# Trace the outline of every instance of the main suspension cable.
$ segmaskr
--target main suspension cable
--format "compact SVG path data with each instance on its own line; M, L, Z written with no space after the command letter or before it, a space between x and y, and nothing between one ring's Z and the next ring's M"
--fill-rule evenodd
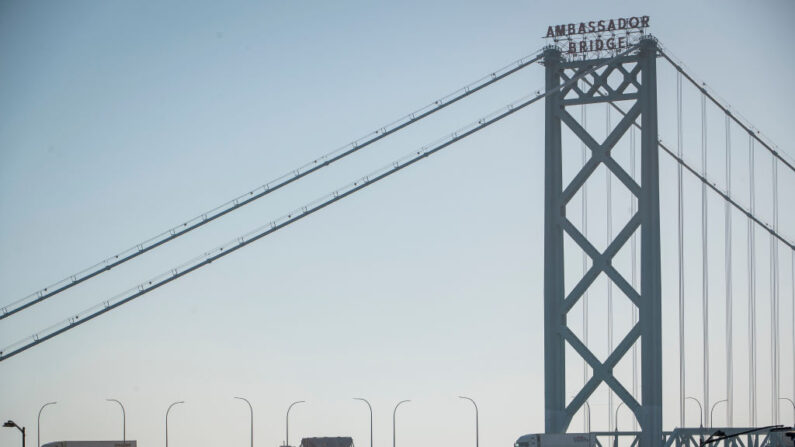
M659 50L660 54L680 73L681 73L727 115L740 126L772 154L776 158L786 165L791 171L795 172L795 168L790 156L782 151L739 113L731 110L730 106L718 99L718 95L707 87L706 83L696 81L693 76L686 71L682 62L674 61L671 52L663 47L658 41ZM785 159L786 154L790 160Z
M795 250L795 242L789 240L783 235L774 229L767 223L763 221L755 215L753 210L746 208L726 192L721 190L715 183L702 175L698 170L693 168L684 160L683 156L678 155L660 138L658 138L658 146L682 167L713 191L725 201L731 204L734 208L738 210L752 222L772 235L791 250ZM626 112L614 103L610 103L614 110L625 116ZM642 129L640 124L636 122L632 124L638 129ZM754 138L750 134L751 145ZM600 89L598 93L605 94Z
M795 250L795 243L789 240L783 235L775 230L768 224L753 214L753 211L745 208L734 199L721 190L712 182L708 179L704 177L695 169L688 165L686 161L677 155L666 145L660 139L658 146L662 149L678 163L682 165L687 171L699 180L707 185L710 189L724 200L730 204L748 218L750 222L763 229L772 235L781 243L785 245L790 249Z
M517 111L546 96L542 94L527 100L513 103L505 108L462 129L433 144L425 146L383 168L369 174L275 220L187 262L79 313L41 331L4 348L0 353L0 361L12 356L121 305L214 261L323 208L388 176Z
M114 268L143 254L267 195L281 188L363 149L368 146L478 91L503 79L540 60L542 55L539 50L465 86L354 141L336 149L281 176L261 186L247 192L181 224L163 232L119 253L0 308L0 320L1 320Z
M625 51L578 74L562 84L542 93L521 99L459 130L402 158L296 210L189 261L102 302L32 335L9 345L0 351L0 361L7 359L86 322L213 262L326 207L371 185L451 145L556 92L569 86L614 60L637 50L638 45L634 45Z

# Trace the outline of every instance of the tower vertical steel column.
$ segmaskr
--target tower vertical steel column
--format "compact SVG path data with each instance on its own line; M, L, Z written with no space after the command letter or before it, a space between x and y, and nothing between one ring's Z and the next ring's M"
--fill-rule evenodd
M545 429L547 433L562 433L569 424L565 414L565 343L558 328L566 326L566 313L561 310L562 299L564 294L564 272L563 231L560 223L561 209L562 178L561 122L556 111L561 108L560 93L558 90L545 98L546 119L545 124L545 230L544 262L545 268L544 299L545 385ZM561 74L561 52L556 48L548 48L544 54L544 62L546 66L546 91L550 91L560 86Z
M643 36L635 51L617 57L586 60L565 60L558 48L548 48L544 54L547 91L560 88L546 97L545 178L544 316L545 362L545 429L547 433L564 433L575 415L601 383L605 383L634 414L642 429L641 447L658 447L662 445L662 359L659 182L656 82L657 42L652 38ZM600 274L604 274L637 307L639 319L602 363L567 325L567 315ZM566 216L566 206L601 164L637 198L637 210L601 253ZM568 111L566 107L606 102L621 103L620 111L623 116L600 144ZM610 154L614 146L638 120L641 128L641 176L639 184ZM562 123L590 149L591 155L567 186L562 183ZM640 227L641 284L639 292L612 266L612 259ZM639 339L641 344L641 403L614 376L613 369ZM567 295L564 284L564 234L568 235L592 260L592 265ZM566 343L592 368L592 375L567 405L565 358ZM582 77L582 82L569 82Z
M657 446L662 444L662 338L661 311L661 266L660 233L659 172L658 123L657 118L657 91L656 68L657 48L656 41L644 38L641 42L639 63L643 65L640 93L642 133L641 140L641 197L639 201L639 210L641 217L641 298L643 302L639 312L641 328L642 407L639 421L643 430L640 442L645 446Z

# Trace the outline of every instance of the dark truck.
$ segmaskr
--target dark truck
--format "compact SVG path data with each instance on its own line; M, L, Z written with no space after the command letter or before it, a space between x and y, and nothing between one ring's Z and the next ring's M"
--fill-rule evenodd
M354 447L353 439L350 437L317 437L315 438L303 438L299 447Z

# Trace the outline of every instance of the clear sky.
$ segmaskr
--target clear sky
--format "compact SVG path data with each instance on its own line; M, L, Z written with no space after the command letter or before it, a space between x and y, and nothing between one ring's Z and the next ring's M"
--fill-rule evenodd
M403 1L167 2L93 1L40 2L2 0L0 4L0 304L6 304L205 211L375 129L541 47L548 24L649 14L652 33L700 78L792 156L795 59L790 32L795 13L793 1L541 2ZM543 431L542 260L543 236L543 108L539 103L421 163L194 274L0 364L0 416L27 426L34 444L37 410L45 401L59 401L42 415L42 441L121 438L121 412L105 398L119 398L127 407L127 436L144 447L163 444L165 409L176 399L188 402L172 410L169 428L171 445L245 446L248 438L248 409L232 396L248 396L255 408L255 444L274 447L284 441L284 411L294 399L310 402L292 410L290 443L308 436L353 436L358 446L368 446L368 409L351 397L367 397L374 405L376 446L391 443L391 410L398 400L413 399L398 412L398 444L418 446L474 443L473 410L459 395L469 395L479 402L482 445L509 446L520 434ZM347 161L130 264L0 323L0 346L28 335L306 203L509 102L543 87L543 69L538 65ZM665 331L665 428L678 424L676 331L675 170L670 158L661 154ZM687 179L688 393L701 398L700 187ZM710 324L711 402L724 398L723 203L710 197ZM747 424L745 219L734 213L736 324L735 423ZM759 422L770 420L769 241L758 232ZM673 143L673 71L660 60L660 136ZM711 114L709 176L723 185L723 117ZM685 106L687 160L700 167L698 98ZM747 136L733 136L734 187L747 204ZM604 281L594 284L591 337L596 352L604 352ZM795 217L789 203L795 177L780 175L780 231L795 240ZM780 253L782 331L791 325L791 252ZM782 396L793 397L792 339L782 333ZM595 428L607 428L607 394L601 391L591 400ZM757 208L769 221L769 186L759 186ZM616 230L629 205L625 193L616 188ZM617 335L628 320L627 301L617 299ZM759 153L757 179L769 179L769 156ZM573 361L566 373L573 385L581 379L581 363ZM3 428L0 446L18 445L18 434ZM592 223L600 220L601 193L593 192ZM580 258L571 257L566 278L576 279ZM619 416L620 429L632 426L628 411ZM688 424L698 425L697 409L688 407ZM602 223L591 224L594 234L605 234ZM591 192L605 185L599 172ZM573 147L571 160L579 162L579 147ZM583 427L578 415L571 429ZM725 417L716 409L716 426Z

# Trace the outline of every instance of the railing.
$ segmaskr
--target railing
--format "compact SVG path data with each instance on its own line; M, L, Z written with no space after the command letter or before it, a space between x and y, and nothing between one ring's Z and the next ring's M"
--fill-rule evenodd
M639 445L641 432L637 431L605 431L603 432L591 432L591 434L595 436L595 444L599 447L618 447L619 443L622 446L636 447Z
M664 433L666 439L664 447L700 447L706 441L712 437L714 440L705 445L712 447L765 447L777 445L770 443L770 432L776 428L771 427L755 429L755 428L734 427L730 428L715 427L711 428L680 428L673 431Z
M780 433L788 428L780 426L758 428L742 427L727 428L723 427L701 428L679 428L672 431L663 432L664 440L664 447L731 447L778 447L781 443ZM641 431L602 431L589 433L594 436L595 445L599 447L639 447Z

